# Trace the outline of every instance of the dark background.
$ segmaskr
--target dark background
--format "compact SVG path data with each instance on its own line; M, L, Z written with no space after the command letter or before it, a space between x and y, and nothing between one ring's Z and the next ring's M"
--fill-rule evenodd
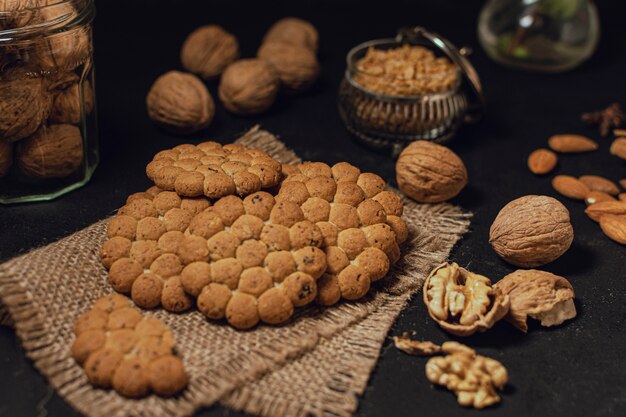
M98 109L102 160L91 182L84 188L50 203L0 207L0 260L4 260L67 235L111 214L129 194L149 187L143 168L156 151L184 142L209 138L227 142L256 123L275 133L305 159L334 163L345 159L394 183L394 160L355 144L344 128L336 109L337 88L345 67L345 55L352 46L363 41L393 35L399 26L422 25L449 38L454 44L473 46L472 60L482 79L488 104L482 123L462 129L450 146L466 161L471 183L453 202L474 213L471 230L451 254L451 259L495 280L514 270L498 258L488 245L488 228L500 208L511 199L527 194L555 195L548 177L536 178L525 167L526 156L555 133L578 132L600 140L600 150L586 156L562 156L557 172L575 175L598 174L617 180L626 177L625 163L607 154L610 142L580 122L579 113L600 108L615 100L626 100L626 55L624 23L626 12L623 1L598 1L603 31L600 45L593 59L573 71L558 75L531 74L507 69L490 61L479 47L476 34L477 17L483 2L474 0L384 1L372 5L359 1L147 1L100 0L95 27ZM503 322L487 333L462 339L481 353L498 359L509 369L510 379L501 404L481 412L485 415L603 416L626 415L625 305L626 295L626 250L603 235L597 225L584 216L582 203L562 199L570 210L576 235L573 245L564 256L544 269L568 277L576 290L578 318L557 328L545 329L533 323L527 336ZM253 56L266 29L276 20L290 14L310 19L320 31L321 79L311 91L294 98L282 99L266 115L244 118L229 115L218 102L214 124L203 134L184 139L157 131L146 116L144 98L151 84L160 73L179 68L178 53L185 36L198 25L218 22L238 37L244 57ZM431 386L424 376L425 359L406 356L393 348L389 337L358 409L358 416L444 416L476 414L459 407L453 394ZM54 393L25 357L12 329L0 327L0 416L72 416L76 413ZM389 336L415 330L420 338L440 342L451 339L429 319L419 295L401 315ZM240 415L217 406L198 414L202 416ZM216 84L209 87L216 98Z

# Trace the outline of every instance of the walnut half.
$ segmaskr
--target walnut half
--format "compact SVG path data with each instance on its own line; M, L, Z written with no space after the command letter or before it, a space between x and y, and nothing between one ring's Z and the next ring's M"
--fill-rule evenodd
M459 404L463 406L472 406L480 409L495 404L501 400L496 390L502 390L508 381L508 373L506 369L499 361L479 355L469 347L456 342L445 342L441 347L442 352L448 355L429 359L426 365L426 377L433 383L444 386L455 393Z
M509 311L509 297L503 294L500 289L492 286L489 279L460 267L455 263L450 264L444 263L433 270L424 284L423 299L431 317L445 330L452 334L459 336L468 336L478 331L482 332L490 328Z
M576 316L576 309L573 301L574 297L574 291L572 285L564 278L545 271L535 270L518 270L506 276L494 286L510 297L510 309L507 316L508 321L524 332L528 331L527 320L528 316L541 322L541 326L551 326L558 325Z

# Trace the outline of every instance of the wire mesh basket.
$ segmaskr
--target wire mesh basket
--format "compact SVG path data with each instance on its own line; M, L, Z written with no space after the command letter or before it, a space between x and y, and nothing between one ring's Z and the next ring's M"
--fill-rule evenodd
M472 122L479 118L483 105L482 87L476 71L465 57L467 49L459 50L447 40L438 35L419 27L400 30L395 38L375 40L359 44L347 54L347 68L339 89L339 110L348 130L357 138L366 144L378 148L390 148L395 155L409 143L415 140L428 140L442 142L450 139L464 122ZM451 60L455 65L454 70L447 73L430 75L410 80L429 92L410 95L390 95L368 89L362 85L363 77L379 77L378 75L368 74L358 71L357 62L362 59L370 48L385 50L400 47L407 44L426 47ZM428 89L429 84L444 76L448 81L443 91ZM377 83L384 83L389 79L377 79Z

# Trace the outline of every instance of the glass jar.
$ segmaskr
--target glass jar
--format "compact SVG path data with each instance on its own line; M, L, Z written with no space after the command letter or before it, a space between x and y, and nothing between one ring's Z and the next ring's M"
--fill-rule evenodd
M428 140L442 142L451 138L462 124L477 119L482 109L482 88L477 74L465 56L467 50L459 50L443 37L419 27L401 29L395 38L374 40L357 45L347 55L347 68L339 89L338 104L340 114L349 132L360 141L371 147L389 149L392 155L397 155L405 145L415 140ZM408 64L409 73L400 73L392 78L378 67L396 66L398 61L381 57L390 51L405 55L402 61ZM420 59L436 60L435 67L431 74L420 75L412 66L420 67ZM360 67L360 63L369 55L373 57L379 56L384 61L378 63L368 72Z
M96 121L92 35L92 24L95 14L94 0L0 0L0 204L49 200L75 189L87 183L98 163L97 125Z
M571 69L582 63L592 55L596 48L600 34L598 13L595 6L591 0L491 0L484 6L479 18L478 32L480 43L491 58L497 62L509 66L523 69L547 72L559 72Z

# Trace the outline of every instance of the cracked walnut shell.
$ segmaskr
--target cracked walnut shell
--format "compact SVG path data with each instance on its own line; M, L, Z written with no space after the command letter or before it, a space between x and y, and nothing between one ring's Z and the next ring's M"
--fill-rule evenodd
M174 133L185 134L193 133L208 127L213 119L215 111L214 101L203 82L194 75L176 71L170 71L157 79L150 89L146 99L148 114L153 121L165 129Z
M314 52L305 47L277 42L267 42L262 45L258 51L257 56L261 59L267 61L275 70L280 78L281 84L287 93L293 93L304 90L311 86L320 74L320 67Z
M504 294L508 295L510 299L510 308L507 318L514 326L526 333L528 329L527 322L528 317L541 321L542 326L553 326L558 325L576 316L576 309L573 301L574 297L574 291L572 285L564 278L545 271L535 270L518 270L506 276L494 285Z
M239 46L236 38L220 26L216 25L208 25L200 27L195 30L188 36L183 45L181 51L181 61L184 68L206 80L212 79L218 77L224 70L229 65L239 57Z
M528 195L509 202L506 206L501 209L490 228L489 242L496 253L504 260L518 267L529 268L540 266L555 260L568 250L574 238L573 228L570 222L569 211L557 200L549 196Z
M16 158L17 164L22 172L28 176L39 178L61 178L66 177L77 171L82 164L84 155L83 148L83 141L80 130L76 126L66 124L43 126L33 135L17 143Z
M435 357L429 359L426 365L426 376L430 382L444 386L455 393L459 404L463 406L469 406L480 409L495 404L501 400L496 390L502 390L508 381L508 373L506 369L499 361L479 355L471 348L456 342L445 342L441 347L442 352L447 356Z
M455 263L450 264L444 263L433 270L424 283L423 296L424 302L432 319L436 321L443 329L457 336L468 336L478 331L483 332L490 328L499 320L506 315L509 308L509 298L498 289L492 286L489 279L460 267Z
M447 147L428 141L414 141L401 152L396 164L396 176L398 185L401 191L418 202L427 203L434 203L448 200L456 196L466 185L468 181L467 171L463 162L456 154Z
M277 74L271 65L264 61L259 59L244 59L236 62L227 67L221 78L218 91L220 99L228 111L238 114L256 114L266 111L274 102L280 86L280 80Z

